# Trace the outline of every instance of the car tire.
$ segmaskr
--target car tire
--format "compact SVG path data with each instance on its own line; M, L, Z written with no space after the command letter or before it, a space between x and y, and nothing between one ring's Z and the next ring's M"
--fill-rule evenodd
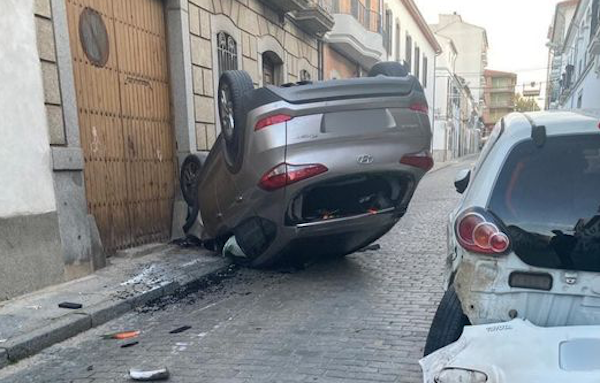
M369 73L369 77L375 77L381 75L391 77L404 77L408 75L408 72L404 66L404 65L398 62L388 61L390 62L381 62L376 64L370 69Z
M240 70L225 71L220 78L218 88L218 106L219 120L221 124L221 131L230 157L235 163L241 150L245 119L244 96L247 92L254 89L253 83L251 78L247 72Z
M198 204L198 191L201 171L204 163L203 159L196 155L193 154L186 157L182 164L180 174L180 186L183 198L189 206L194 206Z
M462 309L461 303L453 287L450 287L445 293L439 305L431 325L424 349L424 357L458 340L462 334L465 325L470 325L469 319L467 318Z

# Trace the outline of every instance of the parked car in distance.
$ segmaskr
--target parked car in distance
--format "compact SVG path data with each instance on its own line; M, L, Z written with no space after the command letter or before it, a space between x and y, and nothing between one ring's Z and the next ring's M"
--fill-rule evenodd
M465 325L505 322L515 318L525 319L538 326L600 325L600 114L593 112L541 112L509 115L496 125L474 168L460 172L455 183L458 192L464 193L462 200L450 216L448 226L448 268L446 290L433 320L425 348L426 355L457 340Z
M235 261L252 266L267 266L283 258L309 254L319 256L349 254L371 243L389 231L404 214L420 179L434 165L430 154L431 132L426 99L418 80L397 63L380 63L372 68L371 77L319 82L302 82L281 87L270 86L254 89L249 75L242 71L225 72L221 77L218 90L219 115L222 131L206 160L191 155L182 166L182 189L187 201L198 214L197 223L186 229L219 251L228 243Z

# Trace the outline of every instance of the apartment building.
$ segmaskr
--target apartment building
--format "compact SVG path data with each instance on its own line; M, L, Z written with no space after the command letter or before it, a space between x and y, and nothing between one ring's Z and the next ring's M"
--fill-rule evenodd
M560 109L579 109L598 108L600 102L600 0L579 0L568 27L565 22L566 33L561 44L561 39L551 40L549 46L552 52L553 57L560 57L560 79L558 83L560 87L559 92L554 86L550 107ZM550 68L548 77L555 79L558 63ZM553 25L560 24L561 12L555 15ZM568 12L564 11L565 17L569 16Z
M486 69L484 72L485 84L484 95L485 105L483 113L483 119L486 131L485 134L487 137L495 125L501 118L510 113L515 111L515 96L517 80L517 74L513 73Z

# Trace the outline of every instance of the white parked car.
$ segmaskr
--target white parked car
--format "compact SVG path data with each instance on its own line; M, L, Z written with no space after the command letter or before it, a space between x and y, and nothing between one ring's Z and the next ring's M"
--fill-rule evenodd
M455 183L458 192L464 193L462 200L450 216L448 230L447 290L434 317L425 348L425 356L455 341L460 337L464 326L504 322L517 318L525 319L538 326L600 325L600 114L593 112L541 112L522 114L510 114L498 123L485 146L475 167L460 172Z
M458 341L427 356L420 361L423 372L423 383L564 383L568 382L587 383L598 383L600 373L600 326L572 326L547 328L539 327L520 319L516 319L510 322L466 327L464 332Z

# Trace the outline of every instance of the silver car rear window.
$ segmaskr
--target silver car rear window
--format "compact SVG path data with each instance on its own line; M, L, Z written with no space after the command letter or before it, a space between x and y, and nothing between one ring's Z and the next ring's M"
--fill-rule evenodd
M507 229L513 251L527 264L540 267L600 272L600 134L549 137L543 147L538 147L530 140L521 143L514 147L503 166L491 197L488 209L502 221Z

